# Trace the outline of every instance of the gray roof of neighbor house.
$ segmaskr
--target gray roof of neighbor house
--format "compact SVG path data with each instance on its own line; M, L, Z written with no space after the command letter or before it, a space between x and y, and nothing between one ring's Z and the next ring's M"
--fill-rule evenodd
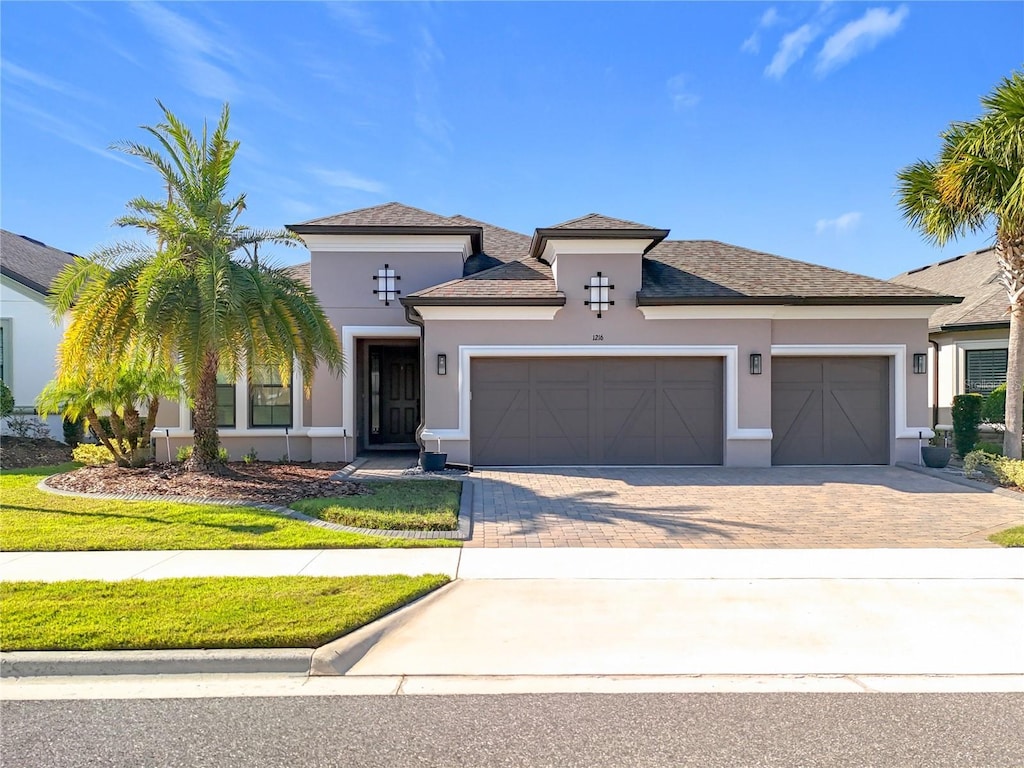
M28 288L43 295L47 294L53 281L62 269L73 262L74 254L51 247L40 241L5 230L0 230L0 273Z
M311 286L311 262L304 262L284 267L285 272L295 279L299 280L308 286Z
M965 296L962 304L941 307L932 314L929 325L932 330L945 330L1009 326L1009 302L1005 289L997 282L999 271L994 247L972 252L904 273L892 278L892 282L914 286L932 291L953 293Z

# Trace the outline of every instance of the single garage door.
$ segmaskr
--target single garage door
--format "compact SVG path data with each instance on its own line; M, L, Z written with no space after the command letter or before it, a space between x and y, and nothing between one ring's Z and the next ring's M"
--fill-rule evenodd
M723 448L722 363L720 358L551 358L477 359L471 365L471 436L474 465L721 464Z
M871 357L827 358L774 357L772 361L772 460L775 465L811 464L888 464L890 439L889 398L889 359Z

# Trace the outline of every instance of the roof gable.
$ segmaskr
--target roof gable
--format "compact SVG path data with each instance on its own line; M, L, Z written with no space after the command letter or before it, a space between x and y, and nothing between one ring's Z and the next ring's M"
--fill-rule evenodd
M53 281L62 270L74 260L75 254L54 248L34 239L5 230L0 230L0 273L36 292L46 296Z
M396 202L391 202L383 204L340 213L310 220L293 226L299 227L314 226L409 226L418 227L445 226L451 223L447 217Z
M626 229L647 230L658 229L653 227L635 222L606 216L598 213L590 213L583 216L563 222L547 229L578 229L591 230L602 229L607 230Z

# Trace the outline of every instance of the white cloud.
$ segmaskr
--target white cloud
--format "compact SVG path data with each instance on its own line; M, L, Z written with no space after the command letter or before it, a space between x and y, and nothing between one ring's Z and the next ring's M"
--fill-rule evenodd
M741 46L741 51L749 53L759 53L761 44L760 35L761 30L769 28L778 22L779 16L775 6L768 8L762 15L755 30L749 37L745 39Z
M387 189L386 185L378 181L362 177L343 169L310 168L309 172L320 181L329 186L366 192L374 194L383 194Z
M689 85L690 79L688 75L681 73L668 79L666 86L668 93L674 109L678 111L695 106L700 100L700 96L692 91Z
M35 71L24 68L6 59L0 59L0 70L5 78L18 83L38 87L85 101L96 102L95 97L88 93L61 81Z
M328 12L342 27L353 32L368 41L376 43L388 42L390 39L384 32L380 30L371 16L365 9L365 4L347 2L331 2L326 5Z
M853 230L860 222L862 214L856 211L844 213L834 219L819 219L816 224L816 230L817 234L821 234L827 231L833 230L838 233L842 233Z
M805 24L784 36L771 62L765 70L765 75L777 79L781 79L792 65L796 63L804 54L811 43L820 35L820 30L811 24Z
M435 147L439 146L450 152L452 148L451 132L452 126L445 116L442 107L441 91L435 69L444 61L443 51L428 28L424 26L420 28L420 44L413 50L414 70L414 97L415 101L414 120L415 124L424 138Z
M900 29L909 12L907 5L903 5L892 11L882 8L873 8L866 11L862 17L845 25L827 40L818 55L816 73L822 76L846 63L858 55L874 48L881 40L894 34Z

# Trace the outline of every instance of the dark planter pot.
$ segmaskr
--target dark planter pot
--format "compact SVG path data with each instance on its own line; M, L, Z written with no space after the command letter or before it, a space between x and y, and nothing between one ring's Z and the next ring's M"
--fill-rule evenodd
M948 464L951 457L952 449L947 447L939 446L922 446L921 451L922 460L925 466L932 468L945 468Z
M427 472L432 471L440 471L444 470L448 454L428 451L423 451L420 455L420 465L423 471Z

